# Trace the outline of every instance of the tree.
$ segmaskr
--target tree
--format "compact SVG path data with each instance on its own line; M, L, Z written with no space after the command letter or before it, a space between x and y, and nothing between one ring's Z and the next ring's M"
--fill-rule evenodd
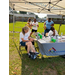
M37 18L39 18L37 14L36 17Z
M21 11L20 10L20 14L27 14L27 12Z

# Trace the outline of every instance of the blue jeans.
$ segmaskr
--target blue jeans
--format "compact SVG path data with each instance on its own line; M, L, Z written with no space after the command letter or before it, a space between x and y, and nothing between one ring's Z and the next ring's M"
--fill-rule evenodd
M50 30L51 29L46 29L44 32L44 36L47 36L45 34L49 32Z

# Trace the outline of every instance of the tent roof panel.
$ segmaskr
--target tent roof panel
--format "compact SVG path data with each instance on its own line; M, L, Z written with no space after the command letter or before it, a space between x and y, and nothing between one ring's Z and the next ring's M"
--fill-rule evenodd
M61 0L51 0L51 3L50 5L49 2L50 0L10 0L9 3L10 1L9 5L12 9L13 7L13 3L14 5L14 9L18 11L22 11L33 12L39 13L52 14L53 13L54 14L58 14L65 15L65 0L59 1Z

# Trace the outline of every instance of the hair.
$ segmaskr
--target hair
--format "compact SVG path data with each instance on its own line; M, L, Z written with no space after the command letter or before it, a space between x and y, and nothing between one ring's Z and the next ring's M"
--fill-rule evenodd
M48 20L51 20L51 18L48 18Z
M54 30L56 29L53 27L51 27L52 32Z
M25 31L23 30L29 30L28 26L26 26L22 28L22 32L24 36L25 35Z
M29 22L32 20L29 18L28 21Z

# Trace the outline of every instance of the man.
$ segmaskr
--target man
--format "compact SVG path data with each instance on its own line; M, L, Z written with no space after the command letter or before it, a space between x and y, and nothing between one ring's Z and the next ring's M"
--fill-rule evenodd
M53 25L54 27L54 22L50 19L52 18L48 18L47 22L46 20L44 24L45 31L44 32L44 36L46 36L46 32L47 34L50 30ZM46 26L45 27L45 25L46 25Z

